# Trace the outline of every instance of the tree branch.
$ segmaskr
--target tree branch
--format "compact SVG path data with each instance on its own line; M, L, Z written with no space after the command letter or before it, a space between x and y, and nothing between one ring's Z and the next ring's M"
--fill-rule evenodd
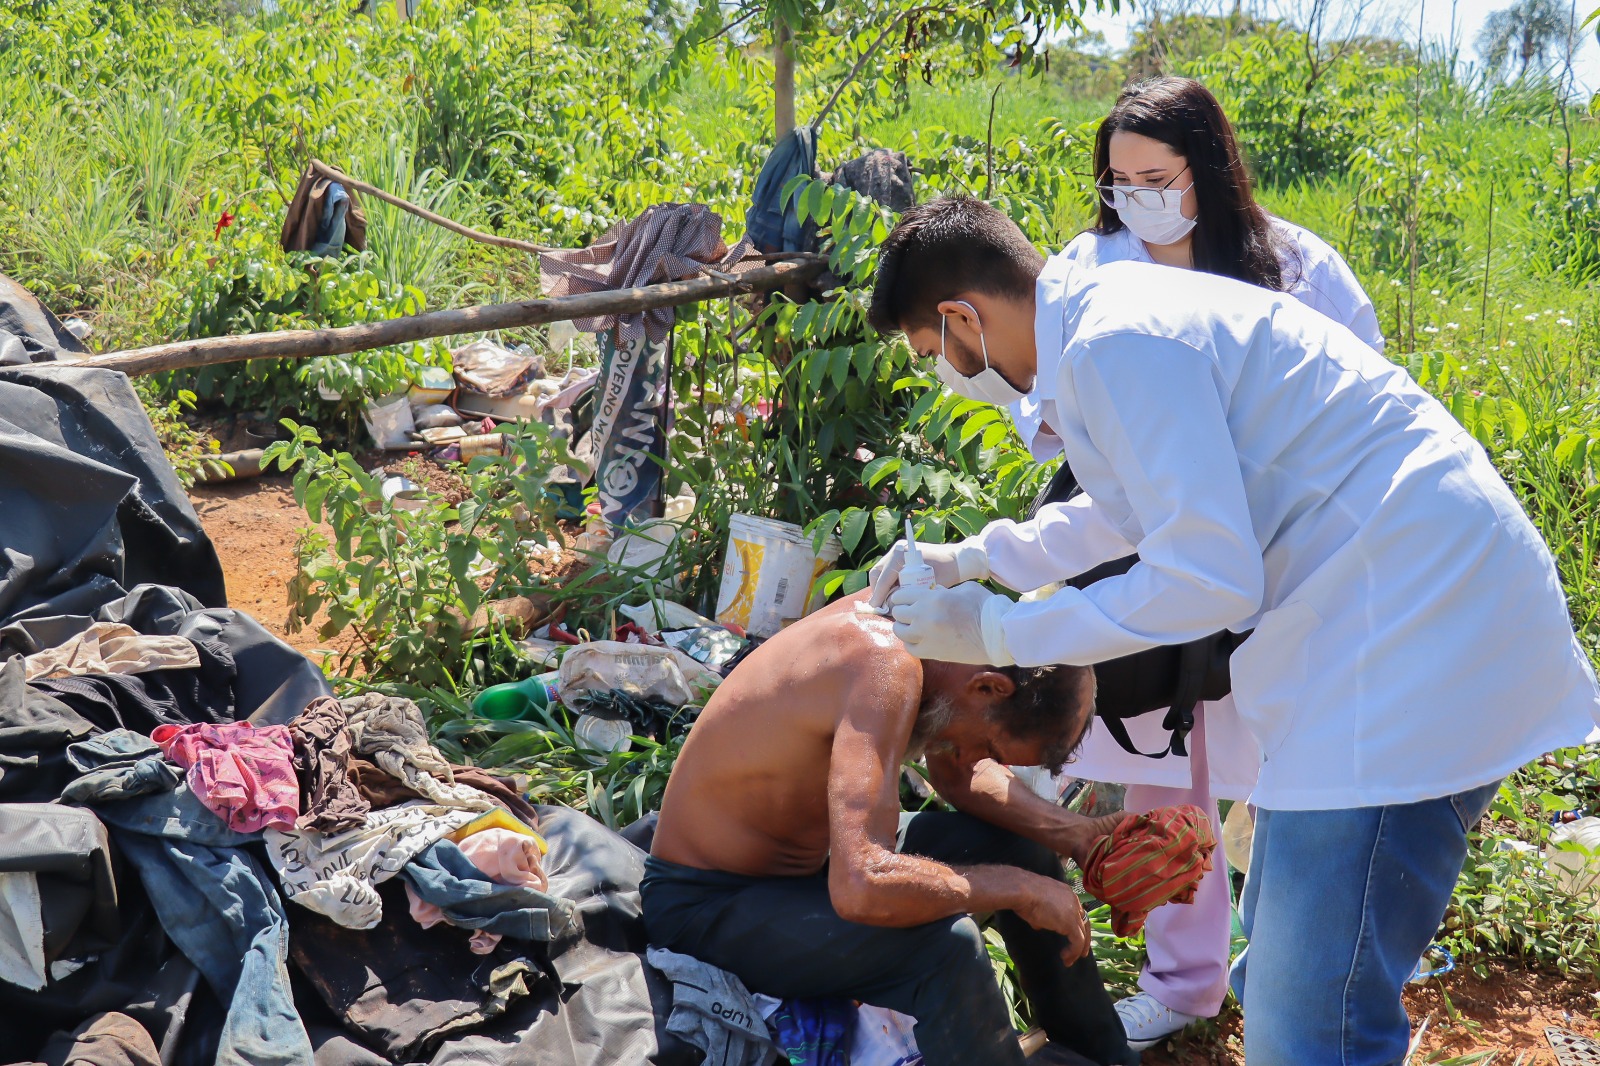
M358 180L313 157L310 164L314 171L334 181L393 205L442 228L481 243L520 250L533 254L558 251L562 249L543 246L510 238L487 234L446 218L367 183Z
M770 290L815 278L826 266L825 256L796 254L790 259L750 270L737 278L703 278L549 299L536 299L457 309L450 309L349 326L315 330L291 330L184 341L108 354L80 361L77 365L119 370L130 376L259 358L302 358L339 355L428 339L610 315L628 314L698 302L733 293Z
M844 89L853 82L868 59L879 50L900 23L908 18L923 14L935 9L930 5L923 5L903 10L888 22L878 36L858 58L844 78L836 87L814 120L810 124L813 129L819 129L838 101Z

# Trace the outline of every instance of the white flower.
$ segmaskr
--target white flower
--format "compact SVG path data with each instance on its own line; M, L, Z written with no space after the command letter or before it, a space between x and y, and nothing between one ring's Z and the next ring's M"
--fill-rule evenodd
M1567 318L1563 317L1557 319L1557 324L1564 327L1570 327L1574 325L1573 321Z
M1536 322L1539 316L1535 313L1531 313L1523 316L1523 320L1527 322Z
M1507 340L1505 343L1507 347L1516 347L1517 343L1515 340Z
M1423 333L1436 334L1441 330L1436 326L1428 325L1423 327Z
M1444 325L1446 329L1454 330L1460 328L1458 323L1454 322L1448 322Z
M1432 289L1430 294L1434 296L1438 296L1442 293L1440 289L1434 288L1436 289Z

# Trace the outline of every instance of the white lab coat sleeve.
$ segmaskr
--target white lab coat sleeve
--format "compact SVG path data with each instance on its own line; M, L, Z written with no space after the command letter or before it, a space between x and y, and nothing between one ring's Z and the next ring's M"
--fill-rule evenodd
M1062 419L1081 418L1079 429L1120 487L1143 536L1137 547L1140 559L1127 573L1100 581L1084 590L1067 587L1044 599L1010 607L1001 626L1007 650L1020 665L1093 664L1159 645L1183 643L1245 621L1258 611L1265 591L1262 550L1255 536L1237 453L1227 421L1222 382L1213 361L1181 341L1139 334L1116 334L1088 342L1063 370L1063 393L1069 383L1074 396Z
M1135 549L1089 496L1081 494L1066 502L1045 505L1034 519L1021 523L1003 519L992 523L973 538L985 549L992 579L1016 591L1027 592L1053 582L1074 577L1102 563L1134 553Z
M1374 305L1345 261L1330 246L1324 259L1318 263L1313 281L1319 296L1317 309L1347 327L1362 341L1381 353L1385 347Z

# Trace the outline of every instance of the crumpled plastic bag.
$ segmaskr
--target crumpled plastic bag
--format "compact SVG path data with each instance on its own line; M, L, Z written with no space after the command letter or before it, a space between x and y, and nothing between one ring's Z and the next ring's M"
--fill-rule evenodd
M565 654L560 667L560 688L563 694L599 690L619 690L640 700L660 700L673 706L702 702L720 682L720 676L677 649L614 641L595 641L573 647Z

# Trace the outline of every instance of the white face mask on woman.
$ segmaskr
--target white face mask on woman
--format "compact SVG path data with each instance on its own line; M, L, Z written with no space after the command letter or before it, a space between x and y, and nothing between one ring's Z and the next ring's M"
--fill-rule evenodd
M1120 201L1112 204L1119 217L1132 233L1146 243L1154 245L1168 245L1180 241L1195 228L1198 220L1185 217L1181 210L1182 198L1193 186L1193 182L1184 189L1160 189L1132 186L1114 186L1112 199Z
M947 316L941 314L941 348L935 367L936 376L954 393L972 400L1004 407L1024 398L1027 392L1016 389L990 364L981 323L975 308L967 301L955 301L971 311L978 326L984 364L983 370L969 377L961 374L948 359L945 350Z

